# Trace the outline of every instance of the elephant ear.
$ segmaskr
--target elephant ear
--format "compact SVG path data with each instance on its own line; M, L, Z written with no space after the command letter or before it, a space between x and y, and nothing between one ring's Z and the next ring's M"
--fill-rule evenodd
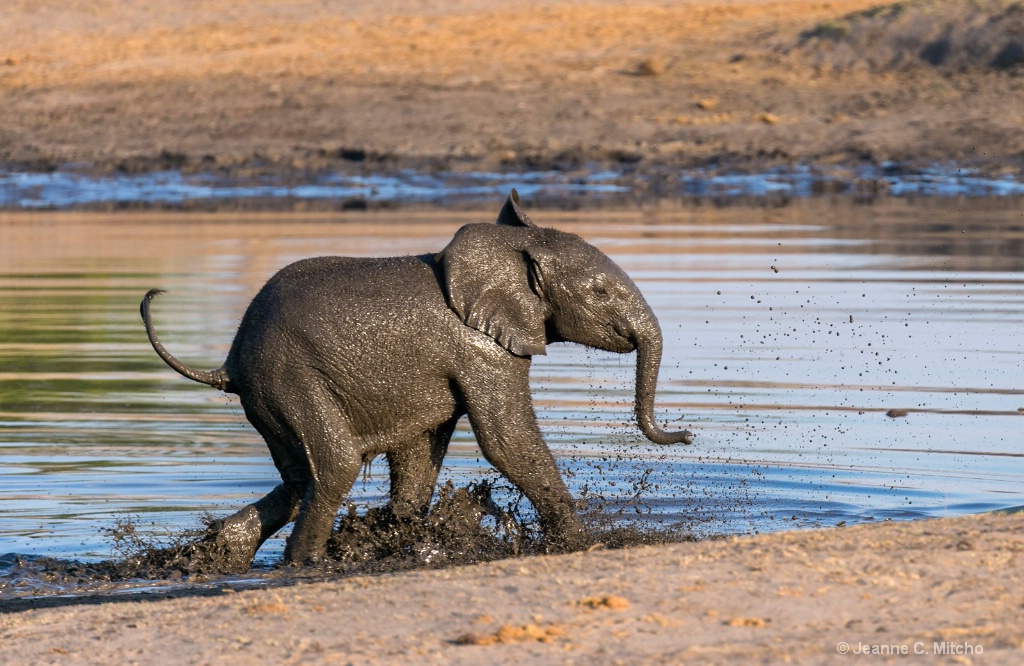
M443 265L447 302L465 324L490 336L509 351L519 356L544 355L546 342L545 328L546 304L530 284L538 284L530 258L511 237L526 231L488 224L470 224L460 229L449 244L436 258Z
M512 188L499 213L496 222L499 225L529 227L534 227L536 226L519 206L519 196L516 189Z

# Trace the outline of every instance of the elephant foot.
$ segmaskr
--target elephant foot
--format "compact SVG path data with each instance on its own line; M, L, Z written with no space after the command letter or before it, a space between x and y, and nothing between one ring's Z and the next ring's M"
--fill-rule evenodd
M286 555L274 568L281 570L297 571L310 569L327 568L331 559L324 554L314 554L316 553L297 557L290 555Z
M543 526L547 550L551 552L572 552L586 549L592 545L592 541L579 517L574 513L562 516L557 520Z
M547 551L551 553L567 553L585 550L592 545L592 541L589 536L585 531L581 530L554 535L550 537L546 540Z
M329 560L324 549L316 550L311 548L295 547L287 546L281 563L284 567L307 568L317 568L325 565Z
M256 508L249 506L233 515L210 524L207 537L203 540L205 557L210 560L210 565L222 573L246 573L250 567L261 542L261 524Z

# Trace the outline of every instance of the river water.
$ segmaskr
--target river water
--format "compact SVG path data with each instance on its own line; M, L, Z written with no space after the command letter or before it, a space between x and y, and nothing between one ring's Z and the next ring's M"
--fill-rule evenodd
M529 211L536 222L576 232L614 258L636 280L661 321L665 339L657 417L670 428L688 428L696 434L694 445L664 448L647 445L631 421L634 358L557 344L533 364L534 403L549 446L556 452L574 495L607 499L606 512L623 510L617 519L680 522L698 536L980 512L1024 506L1024 214L1015 198L881 198L867 203L843 197L794 200L785 205L651 203L617 210ZM139 299L152 286L169 291L154 304L156 326L170 351L196 367L219 367L248 300L275 270L302 257L329 254L375 256L438 251L462 223L492 220L501 200L478 211L427 209L325 213L149 213L45 212L0 214L0 552L97 561L111 555L110 527L127 516L156 537L197 525L203 513L226 514L270 491L279 479L264 445L231 397L181 378L163 364L148 345L138 314ZM482 460L464 421L457 430L442 478L460 484L495 472ZM387 478L386 462L378 461L352 491L354 502L380 503ZM264 546L259 559L274 562L284 546L280 535Z

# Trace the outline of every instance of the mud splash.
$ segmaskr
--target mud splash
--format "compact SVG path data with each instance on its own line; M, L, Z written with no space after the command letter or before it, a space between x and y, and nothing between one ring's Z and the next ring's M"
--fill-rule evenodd
M426 568L430 569L568 551L566 547L546 540L521 493L511 492L512 501L502 508L495 484L487 479L457 488L450 481L441 486L427 515L421 519L398 519L384 507L374 507L360 513L356 505L349 503L329 541L325 562L307 566L255 564L245 575L227 573L227 553L216 544L216 517L204 514L199 525L162 540L145 533L134 518L122 517L108 533L114 558L92 563L55 558L12 555L0 556L0 603L58 597L77 597L156 592L171 593L189 589L286 585L306 579L387 573ZM588 537L573 549L616 548L695 539L692 532L682 523L666 524L656 520L631 520L627 525L618 520L625 510L652 513L644 504L644 491L652 488L643 477L634 486L634 494L611 510L608 498L593 494L579 501ZM502 495L508 498L510 488L502 488Z

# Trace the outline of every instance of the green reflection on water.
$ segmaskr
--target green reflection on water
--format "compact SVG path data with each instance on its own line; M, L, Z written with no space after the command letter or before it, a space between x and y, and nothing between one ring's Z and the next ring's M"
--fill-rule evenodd
M929 390L966 380L983 387L1015 385L1021 344L1007 332L1021 329L1021 213L965 207L963 215L893 204L868 207L809 202L779 210L708 208L653 214L651 218L575 215L585 227L573 229L609 253L638 281L658 315L667 339L659 389L659 417L698 431L698 445L683 451L643 448L632 422L633 358L575 352L538 359L534 400L548 444L593 460L641 455L662 477L665 512L691 511L691 504L746 529L752 519L730 499L732 490L749 480L780 505L847 520L881 509L953 511L990 504L998 491L1016 503L1021 469L1003 453L1017 443L1001 419L917 414L900 421L882 416L891 407L1017 408L1017 395L959 395ZM157 358L147 341L137 308L147 288L170 290L154 314L161 336L175 355L198 368L218 367L247 300L273 271L300 256L437 251L448 238L417 238L353 215L346 225L289 226L286 219L226 226L184 215L164 223L93 217L69 245L46 252L81 221L8 240L0 223L0 248L26 271L5 267L0 277L0 458L7 484L0 494L0 534L10 536L47 527L47 540L72 553L102 551L97 531L121 511L159 514L153 525L170 530L209 508L224 514L270 490L279 480L265 446L244 418L236 400L177 376ZM480 475L471 436L462 425L455 442L468 452L465 475ZM873 390L874 375L888 369L911 393ZM969 463L929 453L937 447L968 447L973 451ZM627 487L633 471L607 476L607 485ZM884 348L887 366L861 360ZM570 483L596 482L581 466ZM938 214L948 221L941 229L928 222ZM831 325L844 327L842 339L829 335ZM823 405L850 409L831 416ZM444 474L459 463L454 450Z

